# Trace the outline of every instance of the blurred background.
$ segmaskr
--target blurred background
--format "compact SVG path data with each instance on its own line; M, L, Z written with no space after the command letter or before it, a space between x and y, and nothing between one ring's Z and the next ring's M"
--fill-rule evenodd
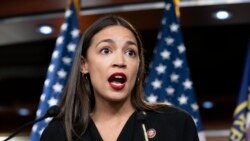
M193 81L194 88L200 109L203 125L209 141L223 141L228 139L229 130L232 124L233 118L233 113L236 105L239 92L250 31L250 0L180 0L180 16L181 27L187 54L187 59ZM0 135L0 139L7 136L20 126L29 121L34 120L39 101L51 56L55 45L56 38L59 34L60 27L64 20L64 16L65 8L67 4L66 0L1 0L0 11ZM162 0L81 0L81 31L84 31L95 19L106 14L116 14L124 17L134 24L141 34L146 51L147 64L150 62L161 22L164 8L164 4ZM26 140L30 133L31 126L23 131L16 139ZM51 27L51 32L47 33L42 33L39 28L45 25ZM220 11L229 12L220 16L215 13Z

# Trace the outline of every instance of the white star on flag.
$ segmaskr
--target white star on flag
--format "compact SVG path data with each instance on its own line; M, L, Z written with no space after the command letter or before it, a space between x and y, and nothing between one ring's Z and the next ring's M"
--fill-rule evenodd
M161 55L163 59L163 60L168 59L170 58L171 52L169 52L169 51L165 49L162 53L161 51Z
M46 87L49 86L50 82L49 78L48 80L47 78L44 82L44 84Z
M191 105L191 106L193 110L193 111L197 111L199 108L197 104L198 103L194 103L192 104Z
M166 3L168 4L165 4L165 8L168 12L172 6L170 3Z
M62 60L65 65L69 65L72 61L72 59L68 57L63 57Z
M67 23L63 23L61 27L61 30L64 31L67 29L68 25Z
M157 79L155 79L152 83L152 85L154 89L158 89L161 88L162 81L161 81Z
M180 54L185 52L185 50L186 50L184 45L182 44L180 44L177 48Z
M57 38L56 43L58 45L62 44L64 40L64 37L61 36Z
M41 109L37 110L36 115L39 116L41 115L41 110L39 110Z
M189 97L186 97L183 93L178 99L178 100L180 104L180 105L184 105L187 104L188 98Z
M37 131L37 125L35 125L32 127L32 131L35 132Z
M173 38L169 36L170 37L166 37L165 40L166 44L168 45L172 45L174 43L174 39Z
M183 61L181 59L177 58L176 61L175 59L173 63L175 68L181 68L183 63Z
M63 69L62 69L58 71L57 74L59 77L60 78L65 78L67 74L67 72Z
M177 73L172 73L170 76L171 81L174 82L178 82L179 79L179 75L175 74Z
M48 70L49 72L53 72L54 70L54 65L52 63L50 66L49 64Z
M59 54L60 53L56 50L52 53L52 57L53 59L58 58Z
M158 98L156 95L152 94L151 95L147 97L147 100L150 102L156 102Z
M184 89L192 89L192 82L190 80L186 79L183 83Z
M53 89L55 93L61 93L62 91L63 86L61 84L57 83L54 85L53 84Z
M49 99L48 102L49 107L56 105L57 105L58 101L58 99L56 99L53 97Z
M68 9L65 14L65 18L66 16L67 18L71 16L72 12L70 9Z
M165 73L166 67L165 65L159 64L160 65L156 67L156 70L158 74L160 74Z
M46 96L44 93L43 93L40 98L41 101L44 101Z
M172 23L170 26L171 33L172 32L177 32L179 28L179 25L175 23Z
M168 95L173 95L175 91L175 89L173 87L169 86L165 89Z
M80 32L78 29L75 29L71 31L71 34L73 38L75 38L79 36Z
M77 45L73 43L69 43L67 47L67 48L69 52L73 52L77 49L76 48Z

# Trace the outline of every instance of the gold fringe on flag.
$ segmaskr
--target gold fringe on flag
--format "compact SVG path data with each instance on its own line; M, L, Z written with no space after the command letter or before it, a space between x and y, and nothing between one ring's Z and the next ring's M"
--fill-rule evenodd
M180 15L180 1L178 0L174 0L175 8L176 15L179 19Z
M74 4L78 14L79 14L80 10L80 0L67 0L67 4L66 7L67 9L72 1L73 1Z

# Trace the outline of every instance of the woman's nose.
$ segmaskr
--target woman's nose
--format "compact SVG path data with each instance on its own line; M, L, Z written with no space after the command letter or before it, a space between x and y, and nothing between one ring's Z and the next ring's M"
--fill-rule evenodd
M126 66L124 55L121 53L117 53L114 59L113 67L114 65L114 67L125 68Z
M126 65L125 64L121 64L115 63L117 64L113 64L114 67L125 68L126 68Z

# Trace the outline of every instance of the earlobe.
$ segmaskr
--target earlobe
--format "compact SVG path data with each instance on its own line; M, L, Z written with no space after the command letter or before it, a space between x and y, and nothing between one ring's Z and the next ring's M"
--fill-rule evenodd
M88 72L88 65L86 60L82 55L81 60L81 65L80 70L83 74L87 74Z

